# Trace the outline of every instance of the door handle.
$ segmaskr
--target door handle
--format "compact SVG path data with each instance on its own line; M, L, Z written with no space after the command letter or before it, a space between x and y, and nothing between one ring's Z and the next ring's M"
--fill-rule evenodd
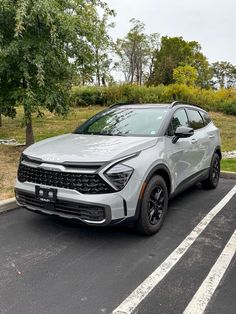
M209 135L209 137L210 139L215 137L215 135Z
M193 144L197 143L197 139L192 139L191 142Z

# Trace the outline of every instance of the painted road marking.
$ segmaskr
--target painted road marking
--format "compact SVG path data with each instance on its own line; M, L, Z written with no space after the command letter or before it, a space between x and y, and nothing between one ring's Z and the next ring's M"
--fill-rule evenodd
M198 290L188 305L183 314L202 314L207 306L213 294L220 282L230 263L236 251L236 229L235 231L216 262Z
M236 184L221 201L209 212L191 232L171 254L167 257L165 261L134 290L111 314L131 314L135 309L159 283L168 273L176 264L186 252L199 236L205 229L215 216L217 215L236 193Z

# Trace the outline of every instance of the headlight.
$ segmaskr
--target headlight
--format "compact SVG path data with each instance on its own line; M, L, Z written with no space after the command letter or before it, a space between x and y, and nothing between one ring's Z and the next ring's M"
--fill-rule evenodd
M109 169L104 173L106 177L112 184L117 190L122 190L125 186L129 180L134 170L134 169L130 167L123 164L117 164L115 165Z

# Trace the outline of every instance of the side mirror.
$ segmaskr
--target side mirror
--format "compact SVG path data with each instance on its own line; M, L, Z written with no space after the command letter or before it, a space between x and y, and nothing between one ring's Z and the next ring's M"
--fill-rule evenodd
M175 132L175 136L173 137L172 142L174 145L178 140L180 138L186 138L191 137L194 133L194 132L193 128L185 127L178 127Z

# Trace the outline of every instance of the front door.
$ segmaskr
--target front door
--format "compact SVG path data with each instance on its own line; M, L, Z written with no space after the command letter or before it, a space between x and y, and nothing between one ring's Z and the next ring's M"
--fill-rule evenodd
M167 151L166 152L167 156L167 160L170 162L169 167L171 171L173 179L173 187L174 189L182 182L186 179L191 176L195 173L195 168L199 158L197 150L197 143L194 139L194 136L187 138L180 138L174 145L172 142L173 137L176 130L179 126L189 127L189 121L185 109L177 109L173 115L171 122L167 131L166 142Z

